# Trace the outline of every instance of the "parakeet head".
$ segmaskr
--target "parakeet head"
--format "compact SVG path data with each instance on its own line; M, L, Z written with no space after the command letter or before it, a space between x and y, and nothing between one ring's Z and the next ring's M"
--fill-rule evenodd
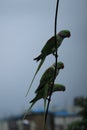
M63 69L64 67L64 63L60 61L60 62L57 63L57 69ZM53 66L55 67L56 64L54 62Z
M70 31L68 30L63 30L59 32L58 35L63 38L70 37L71 35Z
M60 62L57 63L57 68L59 69L63 69L64 67L64 63L60 61Z
M66 87L64 85L60 84L54 84L53 91L53 92L56 91L65 91L66 89Z

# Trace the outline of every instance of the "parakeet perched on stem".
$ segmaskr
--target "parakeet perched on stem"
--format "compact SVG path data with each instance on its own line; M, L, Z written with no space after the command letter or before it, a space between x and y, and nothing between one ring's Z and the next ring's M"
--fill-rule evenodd
M47 84L51 84L53 81L55 69L55 63L47 69L42 76L40 80L40 83L38 87L35 92L36 93L41 89L44 87L46 88L45 85ZM59 74L60 69L63 69L64 67L64 66L63 62L58 62L57 65L56 76ZM56 78L57 77L55 77L55 78Z
M48 40L43 48L42 47L41 54L37 57L33 59L37 61L41 60L35 73L33 78L31 82L28 90L26 95L26 97L31 87L36 75L41 67L47 55L48 56L50 54L54 54L56 50L55 45L55 36L52 37ZM67 38L69 38L71 35L69 30L64 30L60 31L56 36L57 42L57 47L58 49L64 39Z
M55 80L54 78L55 68L55 63L46 70L42 76L40 80L40 83L38 87L35 92L35 93L39 93L37 92L40 91L43 87L44 89L44 110L46 106L46 100L48 89L49 88L45 86L49 86L46 84L52 85L53 79L54 79L55 81L56 77L59 73L60 69L63 69L64 68L64 64L62 62L58 62L57 65L56 73Z
M36 94L35 98L30 101L30 103L32 103L29 109L30 110L35 103L39 100L43 98L44 100L44 88L43 88L39 90ZM66 89L64 85L60 84L54 84L53 88L53 92L64 91L66 90L64 89ZM46 98L48 97L51 90L51 85L47 84L46 86L48 89L47 93ZM45 87L45 86L44 85L44 87Z
M36 94L36 96L29 102L32 103L31 105L25 114L23 118L24 120L25 117L31 109L35 103L39 100L43 98L45 100L46 100L50 93L51 89L51 85L47 84L46 83L46 87L45 85L44 88L40 89ZM60 84L54 84L53 88L53 92L52 93L61 91L65 91L66 89L66 87L64 85ZM45 86L47 89L47 95L45 95L45 92L44 94L45 90L45 88L44 90Z

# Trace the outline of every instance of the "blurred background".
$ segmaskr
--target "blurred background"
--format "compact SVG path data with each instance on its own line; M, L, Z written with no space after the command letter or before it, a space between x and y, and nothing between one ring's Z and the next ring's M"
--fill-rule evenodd
M27 97L25 98L26 93L33 76L37 68L39 63L36 63L33 59L40 54L42 48L48 39L54 35L54 20L56 1L52 0L47 0L43 1L39 0L34 1L32 0L14 0L16 1L8 0L0 0L0 119L1 119L16 115L19 115L25 111L30 106L29 101L35 96L34 92L38 85L41 76L47 67L54 63L55 60L53 56L51 55L48 56L45 61L36 78L35 79L31 89ZM87 43L86 45L87 37L87 8L86 9L87 2L86 0L82 1L82 0L73 1L67 0L61 0L59 4L58 20L57 27L57 32L64 29L67 29L71 31L71 36L69 39L65 39L60 47L58 51L60 61L64 62L65 67L60 73L55 82L56 83L60 83L66 85L66 90L67 91L53 94L50 106L50 110L67 109L70 107L73 107L73 101L75 97L87 96L87 59L86 54L87 50ZM35 111L39 110L43 110L43 100L37 102L33 108Z

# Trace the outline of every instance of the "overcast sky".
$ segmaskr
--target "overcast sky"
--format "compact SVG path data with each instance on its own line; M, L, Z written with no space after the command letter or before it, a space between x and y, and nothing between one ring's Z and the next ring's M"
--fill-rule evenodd
M54 20L56 0L28 0L0 0L0 118L3 117L13 115L17 113L21 113L23 111L29 106L29 102L34 96L34 92L37 87L39 83L40 77L43 73L47 67L54 63L55 59L52 55L48 56L45 61L33 84L33 85L27 98L24 97L26 93L33 76L37 68L38 64L32 59L39 55L42 48L46 42L54 33ZM55 106L59 107L63 107L67 108L67 106L71 106L73 102L73 98L77 96L87 96L87 52L86 54L87 45L86 40L87 42L87 9L86 4L87 6L87 0L60 0L59 7L58 21L57 28L57 32L64 29L67 29L71 31L71 36L69 39L65 39L58 52L60 61L64 62L65 66L64 70L61 70L60 73L55 82L64 84L66 86L66 90L63 94L63 92L53 94L52 99L50 106L51 107ZM34 105L34 109L40 109L40 105L42 110L43 107L43 99Z

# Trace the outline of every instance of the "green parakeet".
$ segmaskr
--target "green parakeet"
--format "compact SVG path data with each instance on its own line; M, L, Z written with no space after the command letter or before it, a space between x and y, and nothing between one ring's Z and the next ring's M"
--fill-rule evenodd
M41 54L37 57L33 59L37 61L41 60L35 73L33 78L31 82L28 90L26 95L26 97L31 87L36 75L41 67L47 55L52 54L54 54L56 50L55 45L55 36L52 37L48 40L43 48L42 47ZM64 30L60 31L56 36L57 42L57 47L58 49L64 39L65 38L69 38L71 35L69 30Z
M30 107L29 106L29 111L35 103L39 100L43 98L44 100L44 88L43 88L39 90L36 94L35 98L30 101L30 103L32 103ZM53 92L64 91L66 90L64 89L66 89L64 85L60 84L54 84L53 88ZM47 93L46 98L48 97L51 90L51 85L47 84L46 86L48 89ZM44 85L44 87L45 87L45 86Z
M33 59L36 60L38 61L43 59L47 57L46 56L55 52L56 51L55 46L55 36L54 36L50 38L45 45L41 51L41 54L37 57ZM57 49L59 47L64 39L65 38L70 37L70 35L71 35L69 30L63 30L59 32L56 37L57 39Z
M46 100L50 93L51 89L51 85L47 84L46 85L44 88L43 88L39 90L36 94L35 98L34 98L29 102L32 103L31 105L25 114L23 118L24 119L27 114L31 109L35 103L39 100L43 98L45 100ZM64 91L66 90L65 86L61 84L54 84L53 88L53 92ZM44 92L46 91L44 89L46 86L47 90L47 94L46 96Z
M54 64L46 70L42 76L40 80L40 83L38 87L35 92L36 93L47 84L51 84L53 81L55 69L55 64ZM64 67L64 66L63 62L58 62L57 65L56 76L59 74L60 69L63 69ZM57 77L55 77L55 78L56 78Z

